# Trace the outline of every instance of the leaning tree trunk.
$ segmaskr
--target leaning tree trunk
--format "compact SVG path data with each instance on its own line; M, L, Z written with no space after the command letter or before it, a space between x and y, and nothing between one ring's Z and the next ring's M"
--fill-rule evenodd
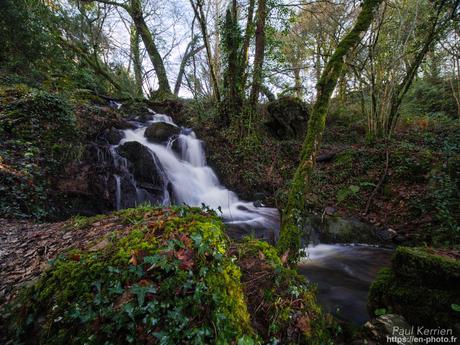
M131 0L131 5L129 8L129 12L131 16L136 27L138 33L141 37L151 61L156 74L158 79L159 86L158 93L161 95L167 95L171 94L171 90L163 60L158 50L151 33L144 18L142 10L142 6L140 0Z
M139 42L139 35L136 29L135 25L132 25L130 31L130 43L131 55L133 66L135 81L137 90L136 91L137 96L143 96L142 79L142 64L140 55Z
M261 89L264 57L265 47L265 29L266 17L267 11L266 0L259 0L258 4L257 17L257 23L255 37L256 41L255 46L254 67L252 88L250 96L250 106L252 110L255 110Z
M305 199L310 187L310 182L315 160L319 150L325 125L329 102L342 71L346 54L357 46L361 39L361 35L367 31L375 15L376 11L383 0L364 0L361 11L354 26L348 34L341 40L332 56L326 65L317 85L317 98L309 119L307 132L300 158L300 163L295 173L289 189L287 204L283 213L280 238L278 245L279 253L289 253L289 261L292 265L298 261L301 241L302 217L305 210Z

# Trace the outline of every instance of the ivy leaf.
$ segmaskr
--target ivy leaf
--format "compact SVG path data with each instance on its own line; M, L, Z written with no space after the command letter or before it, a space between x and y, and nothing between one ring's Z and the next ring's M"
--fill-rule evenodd
M238 345L255 345L255 343L253 339L252 338L245 335L244 336L238 339Z
M380 309L376 309L374 312L376 316L381 316L386 314L387 312L388 311L384 308L378 308Z
M457 312L460 312L460 305L456 304L451 304L452 311L453 310Z
M196 247L200 247L202 242L202 238L201 234L200 234L196 233L198 234L193 234L190 236L194 242Z

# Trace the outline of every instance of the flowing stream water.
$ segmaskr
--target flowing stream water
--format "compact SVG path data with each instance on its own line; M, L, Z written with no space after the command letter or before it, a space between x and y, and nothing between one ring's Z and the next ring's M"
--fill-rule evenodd
M334 314L343 320L350 321L358 325L365 323L369 318L367 307L367 296L370 285L380 268L389 265L392 250L366 245L323 244L307 247L307 256L299 263L299 271L311 281L317 284L318 290L317 298L319 303L329 312Z
M152 154L164 182L162 204L167 206L173 201L174 203L200 207L205 205L219 212L226 224L249 230L255 228L270 230L278 234L280 218L277 208L257 207L251 202L242 201L236 194L221 185L215 173L207 164L203 144L191 129L181 128L180 134L170 138L168 142L159 144L149 141L144 134L147 128L155 122L163 122L178 127L169 116L152 112L152 120L142 123L136 123L136 128L123 131L124 137L118 145L113 145L110 150L115 166L127 168L128 161L117 153L117 148L127 142L135 141L146 147ZM299 271L318 286L318 301L330 312L345 320L360 324L369 319L366 307L368 289L378 270L383 266L388 265L391 251L371 246L319 244L308 248L308 256L299 263ZM123 198L122 184L118 175L114 175L115 187L115 205L118 210L124 205ZM130 185L135 188L138 204L146 200L146 191L139 186L134 177L130 174ZM168 189L168 185L172 186L172 190Z

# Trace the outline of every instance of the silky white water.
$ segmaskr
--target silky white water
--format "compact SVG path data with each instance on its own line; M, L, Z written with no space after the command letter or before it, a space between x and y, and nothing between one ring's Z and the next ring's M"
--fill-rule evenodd
M183 204L200 207L204 204L220 213L227 224L242 225L249 227L254 227L278 230L279 226L279 213L277 209L262 207L255 207L253 203L240 200L237 195L220 184L219 179L211 168L207 166L202 142L196 136L194 132L189 129L182 129L181 134L163 145L150 142L144 135L146 128L154 122L165 122L176 126L169 115L155 114L152 120L136 129L124 130L124 136L119 145L126 142L135 141L146 147L155 154L162 166L168 179L171 183L176 204ZM173 149L173 140L177 140L180 153L176 153Z

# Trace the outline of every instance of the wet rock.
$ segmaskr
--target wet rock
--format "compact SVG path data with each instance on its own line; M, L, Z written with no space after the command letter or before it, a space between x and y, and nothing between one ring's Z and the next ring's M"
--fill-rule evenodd
M124 138L124 134L122 130L117 129L113 127L111 129L107 129L104 133L103 137L107 140L108 143L112 145L116 145Z
M289 139L293 137L301 137L305 133L308 117L308 108L306 103L295 97L285 96L268 103L266 109L269 120L265 124L272 133L280 139Z
M257 200L253 202L253 205L256 207L264 207L264 204L261 202L263 201Z
M398 235L396 231L390 228L385 228L387 229L380 229L376 230L376 235L381 239L385 241L390 241L397 237Z
M375 235L376 227L372 225L364 223L354 218L349 218L349 219L336 216L328 215L325 209L325 216L316 215L312 215L307 218L305 223L303 240L304 244L308 244L314 234L316 236L321 243L358 243L377 244L382 243L382 240ZM328 212L333 212L333 208L329 208Z
M178 127L168 123L162 122L154 123L145 130L145 137L149 140L156 143L160 143L165 142L171 137L180 133L181 129Z
M130 167L129 167L133 174L136 181L142 184L143 183L152 190L163 191L164 181L162 168L156 155L148 149L148 148L137 142L127 142L117 148L120 155L124 157L128 160Z
M278 232L275 230L252 226L241 224L226 224L225 229L226 234L231 238L235 240L239 241L248 236L253 237L257 239L265 241L273 245L275 244L279 236Z
M395 314L387 314L367 322L364 326L365 331L371 338L379 343L385 344L390 342L387 341L387 337L397 337L402 341L398 343L401 344L408 345L412 344L409 337L400 336L401 332L411 332L411 326L407 322L403 316Z

